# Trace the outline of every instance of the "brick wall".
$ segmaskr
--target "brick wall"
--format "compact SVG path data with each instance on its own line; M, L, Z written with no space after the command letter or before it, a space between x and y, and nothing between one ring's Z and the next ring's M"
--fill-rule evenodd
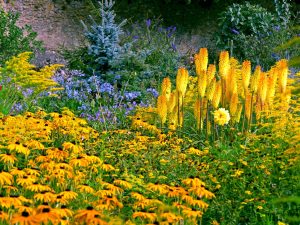
M64 46L68 48L72 48L81 44L83 37L83 29L80 23L80 19L86 20L91 6L86 3L89 1L74 1L70 4L65 3L63 0L56 1L52 0L0 0L2 7L6 10L18 11L20 14L20 18L17 24L21 26L28 24L32 26L33 30L38 33L38 39L43 41L47 49L52 50L57 50L60 46Z

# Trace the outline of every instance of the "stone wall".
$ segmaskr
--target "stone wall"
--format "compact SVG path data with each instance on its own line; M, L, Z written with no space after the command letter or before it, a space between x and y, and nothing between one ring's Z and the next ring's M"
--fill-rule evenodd
M68 48L73 48L82 44L83 36L83 28L80 23L80 19L86 20L91 6L86 2L90 1L74 1L70 4L68 4L62 0L0 0L2 7L6 10L18 11L20 14L20 18L18 22L19 27L27 24L31 25L34 31L38 32L38 39L43 41L47 50L56 50L61 46Z

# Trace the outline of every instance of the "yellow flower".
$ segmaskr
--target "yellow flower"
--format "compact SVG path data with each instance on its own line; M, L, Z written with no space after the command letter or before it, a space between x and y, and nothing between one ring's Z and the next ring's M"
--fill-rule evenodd
M280 221L278 221L278 225L289 225Z
M258 207L257 205L257 209L261 210L262 208L263 210L263 207L259 205Z
M214 119L215 123L222 126L228 123L230 119L229 111L224 108L219 108L218 110L214 111Z
M247 194L250 195L252 194L252 192L248 190L244 192Z
M1 172L0 175L0 185L2 186L6 184L9 185L11 185L13 181L13 176L10 174L6 172Z

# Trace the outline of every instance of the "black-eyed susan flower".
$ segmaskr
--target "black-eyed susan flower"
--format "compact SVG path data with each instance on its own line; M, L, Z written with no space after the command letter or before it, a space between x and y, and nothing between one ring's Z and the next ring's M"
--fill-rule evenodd
M9 219L9 215L8 214L4 212L0 209L0 222L8 222Z
M62 195L64 199L68 200L72 200L77 198L78 194L76 192L69 190L71 189L66 189L66 190L58 194L61 195Z
M76 213L74 217L75 221L78 221L80 223L87 223L89 219L94 218L96 216L97 216L101 217L102 215L99 211L95 210L92 206L88 206L85 210L78 210Z
M45 149L44 145L40 142L36 140L31 139L31 140L25 142L25 144L26 144L28 148L32 149L43 150Z
M157 217L156 213L142 212L135 212L134 214L133 212L132 218L140 218L144 220L146 220L150 222L154 222L155 221Z
M115 179L113 183L117 185L124 187L123 188L128 190L132 189L132 184L127 181L117 179L116 181Z
M120 194L121 194L125 191L123 189L112 184L106 182L102 182L103 187L107 188L112 191L115 195Z
M205 183L198 178L191 177L186 179L185 179L181 182L184 183L186 185L190 187L195 186L193 187L198 187L205 186Z
M211 192L205 189L205 187L201 186L194 186L189 189L187 190L190 192L196 195L197 197L202 198L204 197L210 199L215 197L215 195Z
M25 171L27 175L36 176L36 177L40 176L40 173L38 168L36 169L29 168L25 168L24 171Z
M156 183L157 184L150 183L146 186L152 191L159 192L161 194L165 194L169 191L168 190L165 185Z
M98 190L95 195L101 197L102 198L106 196L113 196L114 194L115 193L111 190Z
M3 190L4 188L6 192L6 196L7 194L9 196L11 192L17 192L18 190L18 188L14 186L10 185L7 185L3 186Z
M53 194L55 193L45 191L45 192L38 193L33 196L34 199L42 202L54 202L56 198L56 194Z
M13 180L13 177L10 173L6 172L1 172L0 175L0 186L7 185L11 185Z
M187 194L187 191L182 187L178 186L176 187L169 187L169 189L167 193L167 196L173 198L173 197L177 197Z
M41 192L46 191L50 192L53 191L52 188L47 185L43 185L37 182L34 183L25 187L25 189L29 190L33 192Z
M20 215L19 213L14 215L13 216L11 220L11 224L26 225L36 225L40 224L38 220L37 220L35 216L30 215L27 211L23 211Z
M99 215L95 215L94 217L88 218L86 222L88 223L86 224L97 225L108 225L108 223Z
M63 150L68 151L69 151L74 154L79 154L83 152L83 148L81 146L73 144L74 143L69 142L65 142L61 145L63 146Z
M68 152L63 150L59 148L54 148L52 149L48 149L46 152L47 156L51 159L59 162L65 161L64 160L69 157L69 153Z
M77 156L77 157L70 160L70 165L74 167L79 166L83 167L87 167L91 164L89 162L86 158L85 159L83 155L79 155L81 156Z
M10 169L10 174L14 176L21 177L25 176L26 174L26 173L23 169L19 168L14 168Z
M30 208L29 204L26 204L22 205L16 206L16 210L17 209L19 213L21 213L25 211L29 213L31 215L32 215L36 212L35 211L31 206Z
M23 175L25 176L17 178L16 182L17 182L18 185L23 186L27 186L32 184L38 179L34 176Z
M51 210L53 211L57 214L62 218L66 217L67 218L71 218L73 216L74 212L70 209L69 209L64 205L62 205L61 208L55 208Z
M8 197L3 197L5 196L1 197L0 198L0 204L2 208L4 208L8 209L14 207L16 207L22 205L22 202L19 198L18 200L18 196Z
M11 150L9 151L25 154L23 155L28 156L30 154L30 150L22 144L21 143L17 141L17 142L9 144L7 147L7 149Z
M51 207L46 207L42 209L35 217L39 223L40 224L47 224L51 222L51 223L55 225L55 224L59 224L60 218L59 214L58 214L54 211L53 211Z
M15 155L10 153L5 153L7 154L0 154L0 161L1 161L6 164L13 164L18 161L18 160Z
M198 207L202 209L207 209L208 208L208 204L203 201L199 199L191 201L191 205L195 207Z
M193 219L200 218L202 217L203 213L204 212L193 209L192 210L184 209L182 212L185 217Z
M167 224L172 223L170 224L174 223L173 224L178 222L179 221L184 219L182 217L175 214L171 212L164 212L160 214L159 213L159 217L163 220L166 220Z
M95 193L95 190L93 188L86 184L82 184L84 185L77 185L77 189L81 192L83 193L87 193L91 194Z

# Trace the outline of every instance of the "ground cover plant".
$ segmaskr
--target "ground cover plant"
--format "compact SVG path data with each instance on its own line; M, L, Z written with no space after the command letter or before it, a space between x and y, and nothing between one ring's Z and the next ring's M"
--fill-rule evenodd
M239 61L227 51L221 51L217 60L213 64L207 48L202 48L193 56L193 60L184 68L177 56L173 39L174 27L164 28L157 21L148 19L140 23L134 23L123 43L116 38L112 38L119 51L108 54L96 54L98 48L104 53L107 46L102 43L79 58L81 70L72 66L78 54L72 55L69 66L53 65L37 68L29 62L31 52L26 52L10 57L0 68L0 224L26 225L47 224L109 224L114 225L129 224L193 225L197 224L228 225L246 224L291 225L300 223L299 151L300 147L300 72L292 73L287 59L278 59L273 65L266 69L248 60ZM112 10L112 2L105 1L107 11ZM95 53L100 66L93 67ZM157 43L164 43L165 48L159 49ZM119 50L127 44L129 51ZM98 40L105 39L106 35L99 37L96 32ZM135 42L130 41L138 33ZM298 65L294 59L292 65ZM148 35L143 36L144 29Z

